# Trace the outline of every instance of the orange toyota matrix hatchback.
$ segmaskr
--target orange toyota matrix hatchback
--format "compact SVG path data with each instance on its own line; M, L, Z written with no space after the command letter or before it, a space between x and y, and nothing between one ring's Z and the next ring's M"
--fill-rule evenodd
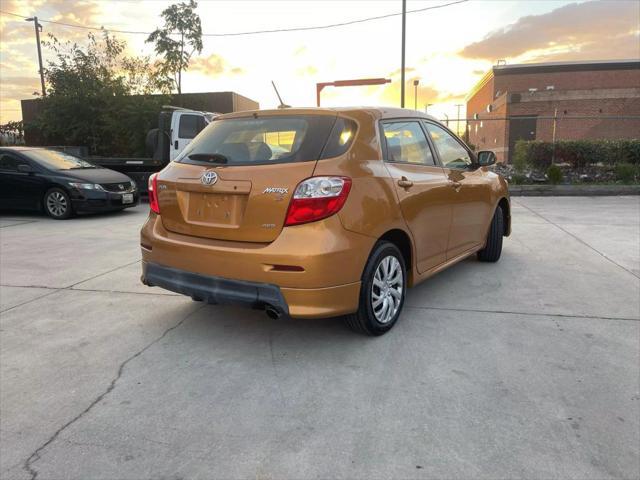
M407 288L475 253L480 261L496 262L501 255L502 237L510 234L510 203L506 180L485 168L496 160L492 151L474 153L448 129L429 116L410 110L386 108L344 108L336 109L292 109L232 113L215 118L169 166L149 179L150 214L141 231L143 282L214 304L238 304L265 310L270 317L310 318L344 316L351 329L378 336L390 330L400 317Z

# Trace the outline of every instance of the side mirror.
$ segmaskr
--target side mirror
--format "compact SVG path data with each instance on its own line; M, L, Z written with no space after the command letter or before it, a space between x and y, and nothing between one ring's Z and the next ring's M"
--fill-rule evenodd
M495 164L497 160L495 153L492 151L480 151L477 155L479 165L482 166L489 166Z
M17 171L21 173L32 173L35 171L34 170L31 165L25 164L19 164L17 167Z

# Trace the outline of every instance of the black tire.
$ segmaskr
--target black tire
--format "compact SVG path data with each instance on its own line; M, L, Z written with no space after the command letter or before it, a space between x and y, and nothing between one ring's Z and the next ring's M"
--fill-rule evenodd
M46 213L53 219L61 220L70 218L73 214L72 206L69 195L61 188L51 188L46 193L43 200L43 207Z
M345 322L348 327L356 332L372 336L379 336L389 331L396 323L402 311L406 294L407 277L405 264L402 254L394 244L382 240L376 244L365 266L362 279L358 310L354 313L344 317ZM374 287L374 278L380 266L389 256L398 261L397 265L390 259L387 264L389 269L394 268L390 279L392 286L385 282L386 286L384 292L376 283ZM402 276L402 283L392 282L396 276L392 274L397 271L398 266ZM384 307L384 298L393 310L384 315L381 311ZM399 303L396 295L392 291L400 294ZM373 302L383 301L374 307ZM378 300L374 300L374 295L378 296ZM383 321L378 320L383 316Z
M504 221L502 209L499 205L494 214L488 234L485 247L477 253L478 260L485 262L496 262L500 259L502 247L504 231Z

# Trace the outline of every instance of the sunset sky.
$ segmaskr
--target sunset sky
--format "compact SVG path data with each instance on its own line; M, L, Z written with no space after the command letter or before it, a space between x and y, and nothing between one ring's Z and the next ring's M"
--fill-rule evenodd
M419 78L418 105L423 110L426 103L435 104L429 111L437 116L455 115L455 103L462 103L469 90L498 59L505 59L507 63L640 58L640 2L605 0L584 2L471 0L465 3L428 11L411 13L407 17L407 106L414 107L413 78ZM324 89L322 105L399 105L401 18L396 16L353 25L312 31L204 38L204 50L192 63L183 80L183 92L233 91L258 101L262 108L274 107L278 103L269 81L275 81L286 103L295 106L315 106L315 82L368 77L388 77L394 82L384 86ZM237 1L200 1L198 9L204 33L229 33L259 30L323 25L401 12L401 0ZM31 0L0 0L0 11L78 25L150 32L161 24L160 13L171 1ZM40 89L33 24L2 13L0 20L0 123L21 118L19 99L30 98ZM87 31L43 22L44 34L53 33L60 39L86 40ZM129 52L137 54L153 54L144 34L116 34L128 43ZM413 10L448 3L452 0L407 0L407 10ZM45 63L52 55L44 49Z

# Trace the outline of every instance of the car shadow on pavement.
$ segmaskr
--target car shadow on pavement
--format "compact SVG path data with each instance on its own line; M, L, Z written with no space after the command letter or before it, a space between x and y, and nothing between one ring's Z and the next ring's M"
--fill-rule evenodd
M7 209L0 209L0 219L5 220L9 219L17 221L30 221L28 222L43 220L55 220L42 212ZM129 209L82 214L77 214L63 221L77 221L94 218L113 218L119 215L122 216L131 216L136 214L136 210L130 207Z

